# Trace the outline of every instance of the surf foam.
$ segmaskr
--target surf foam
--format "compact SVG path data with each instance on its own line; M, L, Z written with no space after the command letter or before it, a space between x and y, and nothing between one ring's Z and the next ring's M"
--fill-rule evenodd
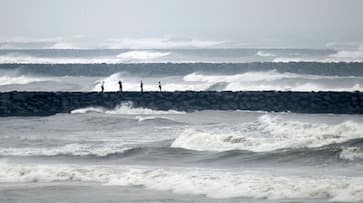
M5 85L22 85L31 83L36 82L42 82L51 80L50 78L38 77L34 77L22 75L16 76L8 76L4 75L6 76L0 76L0 86Z
M280 149L291 148L319 147L335 143L341 143L353 139L362 137L363 125L359 123L348 121L336 125L318 124L287 120L277 116L264 115L259 118L257 122L248 123L244 123L234 126L225 126L211 127L193 128L187 129L172 143L171 147L178 148L182 148L200 151L216 151L245 150L260 152L271 151Z
M359 177L325 176L279 176L261 172L240 170L236 171L231 170L192 168L152 168L129 166L118 167L116 166L89 166L67 165L21 165L2 163L0 165L0 182L57 182L66 181L95 182L107 185L134 186L143 186L149 189L165 191L171 191L175 193L185 194L202 195L212 198L232 198L239 197L257 199L327 199L331 201L340 201L347 202L363 200L363 179Z
M265 57L271 57L276 56L274 54L266 51L258 51L257 54L258 56Z
M73 143L75 144L70 144L62 146L57 147L39 148L32 147L22 148L0 148L0 156L54 156L61 155L82 156L92 156L103 157L112 154L121 153L131 148L122 145L115 144L97 145L81 144Z
M146 51L140 51L134 50L136 51L132 51L124 52L118 55L110 56L102 56L102 55L95 57L86 57L88 56L82 57L53 57L51 56L47 57L33 56L25 54L13 53L8 54L4 55L0 55L0 63L7 64L13 64L11 63L20 64L99 64L103 63L110 64L125 63L152 62L159 58L168 56L171 52ZM70 45L65 44L61 43L56 45L58 48L56 49L68 49Z
M168 56L171 53L167 52L163 52L149 51L130 51L128 52L122 53L117 56L119 58L125 61L129 61L146 60L151 60L156 59L162 57Z
M359 160L363 160L363 149L358 147L344 147L340 153L339 157L342 159L350 161Z
M174 114L185 114L185 112L183 112L172 110L165 111L148 109L139 107L138 108L134 107L133 106L132 102L124 102L113 109L111 110L99 107L91 107L78 109L71 111L71 114L75 114L94 113L117 114L124 115L155 115Z

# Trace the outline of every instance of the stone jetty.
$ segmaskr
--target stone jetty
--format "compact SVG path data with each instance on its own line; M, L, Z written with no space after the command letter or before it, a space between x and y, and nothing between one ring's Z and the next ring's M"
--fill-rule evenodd
M241 91L237 92L227 91L218 92L214 91L202 91L198 92L194 91L166 92L106 92L102 93L96 92L22 92L14 91L0 93L0 116L48 116L60 113L69 113L73 110L88 107L102 107L111 109L124 102L132 102L135 107L140 107L158 110L175 110L187 112L205 110L245 110L258 111L281 112L312 113L356 114L363 114L363 94L360 92L301 92L279 91Z

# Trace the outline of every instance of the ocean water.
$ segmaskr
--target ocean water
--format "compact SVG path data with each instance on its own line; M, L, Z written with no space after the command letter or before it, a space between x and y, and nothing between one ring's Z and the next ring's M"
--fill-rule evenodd
M182 112L173 110L163 111L135 107L125 104L112 109L92 107L74 110L70 113L44 117L0 117L0 202L274 202L363 202L363 117L358 115L306 114L241 111L208 111ZM125 90L138 90L140 79L144 81L146 90L157 90L157 82L161 81L166 91L188 90L236 91L240 90L347 91L361 90L363 83L363 67L358 54L348 57L335 50L267 50L232 50L0 50L0 91L99 91L101 81L105 82L106 91L117 91L119 79L123 81Z

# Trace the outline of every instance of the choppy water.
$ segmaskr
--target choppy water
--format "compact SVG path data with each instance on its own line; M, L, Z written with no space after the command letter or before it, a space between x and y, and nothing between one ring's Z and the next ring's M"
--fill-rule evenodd
M144 192L154 191L156 196L160 193L160 198L167 196L169 201L213 199L221 201L234 200L249 202L253 200L268 201L280 201L288 199L301 202L330 201L357 202L363 201L363 141L362 137L363 121L362 116L334 115L311 115L305 114L223 111L206 111L190 113L171 111L154 111L146 109L136 109L124 106L117 109L102 112L97 109L81 109L68 114L61 114L49 117L21 118L1 118L0 171L0 182L3 187L18 185L21 190L26 182L31 187L47 184L79 188L96 186L116 190L115 186L136 188ZM158 197L149 197L145 200L159 201ZM0 190L4 194L6 190Z
M92 107L74 110L71 114L59 114L48 117L16 117L0 118L0 202L62 202L66 201L87 202L91 200L98 202L110 201L125 202L335 202L363 202L363 117L358 115L306 114L230 111L205 111L188 113L175 111L157 111L125 105L112 109ZM330 50L150 50L145 51L119 50L0 50L0 91L21 90L48 91L99 91L101 81L105 81L106 91L118 91L118 81L123 80L125 90L138 90L138 82L143 78L146 90L157 90L157 81L161 81L166 91L184 90L323 90L346 91L361 90L363 83L363 69L361 63L327 63L340 53ZM276 63L278 57L295 57L314 62ZM350 61L360 61L358 57Z
M144 87L146 91L158 90L157 81L161 82L165 91L202 90L229 90L233 91L244 90L268 90L317 91L321 90L330 91L348 91L363 90L363 52L356 51L362 55L345 51L343 55L351 57L337 57L342 55L342 51L328 50L260 49L216 49L206 50L199 50L0 50L0 91L22 90L43 91L99 91L101 82L105 81L105 91L118 91L118 80L123 80L124 91L139 90L140 79L144 81ZM294 60L279 60L279 58L288 58L290 57L301 58Z

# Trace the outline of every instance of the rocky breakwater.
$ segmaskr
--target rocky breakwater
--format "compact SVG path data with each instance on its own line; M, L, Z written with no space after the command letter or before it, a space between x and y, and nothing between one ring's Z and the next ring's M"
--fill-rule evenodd
M137 92L107 92L103 93L93 92L15 92L0 92L0 116L47 116L59 113L68 113L76 109L88 107L102 107L111 109L123 102L132 102L135 107L140 107L161 110L195 111L202 110L252 110L281 112L314 113L357 114L363 114L363 94L360 92L301 92L261 91L221 92L207 91L195 92L191 91L175 92L147 92L143 93Z

